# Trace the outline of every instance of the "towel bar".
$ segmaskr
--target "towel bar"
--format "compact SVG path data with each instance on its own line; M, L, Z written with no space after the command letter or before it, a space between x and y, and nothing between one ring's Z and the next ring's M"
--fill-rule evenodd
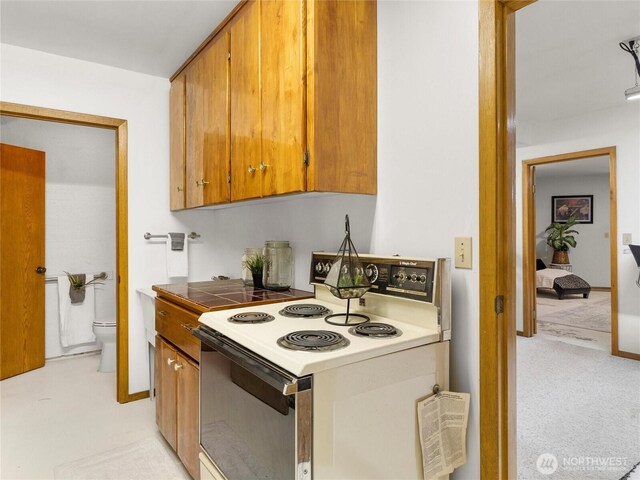
M144 238L147 240L154 238L167 238L167 235L161 235L151 234L147 231L144 235ZM195 239L200 237L202 235L195 233L197 232L191 232L187 237L191 239Z
M106 280L109 278L108 273L103 271L103 272L94 273L93 275L94 279ZM55 276L51 276L45 277L45 283L50 283L57 282L59 276L64 276L62 274Z

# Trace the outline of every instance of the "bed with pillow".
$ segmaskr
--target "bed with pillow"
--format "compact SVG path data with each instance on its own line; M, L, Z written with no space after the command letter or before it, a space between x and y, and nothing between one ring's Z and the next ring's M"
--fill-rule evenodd
M590 293L591 287L584 279L570 272L560 269L547 268L542 259L536 259L536 288L553 289L561 300L567 295L578 294L583 295L583 298L588 298Z

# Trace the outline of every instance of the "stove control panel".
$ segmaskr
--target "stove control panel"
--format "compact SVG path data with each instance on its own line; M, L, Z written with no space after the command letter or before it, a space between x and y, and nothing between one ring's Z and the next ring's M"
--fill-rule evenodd
M364 269L364 273L371 284L369 292L383 295L387 295L433 303L435 286L434 280L436 274L437 260L418 259L402 257L385 257L363 254L359 256ZM314 252L312 256L310 276L310 284L323 284L337 254L321 252Z

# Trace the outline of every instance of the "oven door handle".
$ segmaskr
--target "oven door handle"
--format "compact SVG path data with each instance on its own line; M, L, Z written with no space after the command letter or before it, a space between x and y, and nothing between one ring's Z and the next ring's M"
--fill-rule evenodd
M311 376L300 377L296 377L283 370L274 364L259 356L218 332L201 326L192 330L192 334L198 338L204 343L259 378L280 391L284 395L291 395L311 388Z

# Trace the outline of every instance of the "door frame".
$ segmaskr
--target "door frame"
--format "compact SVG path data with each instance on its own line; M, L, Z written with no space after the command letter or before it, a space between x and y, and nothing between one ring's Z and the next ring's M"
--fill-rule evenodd
M535 260L536 256L535 201L534 190L535 170L536 166L603 156L609 156L610 224L609 247L610 253L611 311L611 354L618 356L623 356L618 348L618 301L617 272L617 204L616 155L616 147L612 146L531 159L522 162L522 170L523 260L523 336L531 338L537 331L537 322L533 313L536 309L536 301Z
M2 101L0 105L0 115L102 128L114 130L116 138L116 262L117 340L117 365L116 370L117 400L120 404L148 397L150 392L146 391L129 394L128 329L128 201L127 178L128 148L128 126L126 120L19 104Z
M516 478L516 390L515 267L516 250L515 235L515 152L516 148L515 123L515 12L536 0L478 0L479 42L478 60L479 92L479 244L480 253L479 284L479 350L480 418L480 473L483 480Z

